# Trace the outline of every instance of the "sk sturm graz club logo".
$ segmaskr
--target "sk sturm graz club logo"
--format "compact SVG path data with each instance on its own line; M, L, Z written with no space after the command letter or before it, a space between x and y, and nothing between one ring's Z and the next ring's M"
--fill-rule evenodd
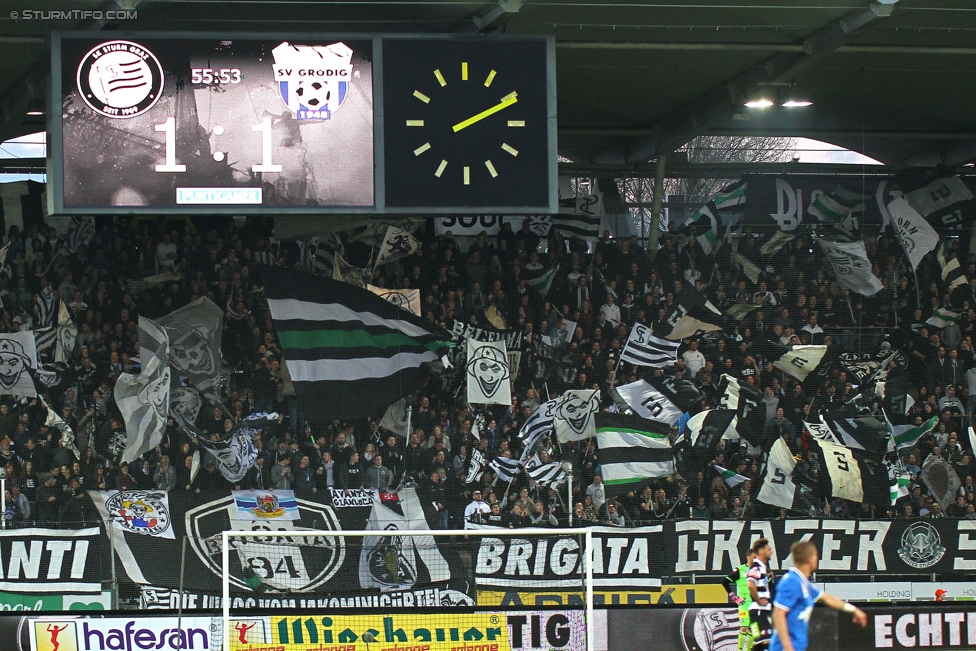
M941 538L936 528L926 522L915 522L906 529L902 535L897 553L902 560L911 567L918 569L925 569L936 565L943 557L946 551L945 547L941 545Z
M163 494L146 491L125 491L114 494L104 501L106 509L116 523L122 528L131 532L148 535L160 535L170 528L171 522L170 516L161 498Z
M111 118L131 118L143 114L153 107L160 98L163 88L163 69L155 55L144 47L129 41L118 40L103 43L89 51L82 60L77 71L77 86L82 99L94 111Z
M298 120L329 120L346 98L352 73L352 49L340 42L325 46L295 45L284 42L271 51L274 57L274 78L277 83L281 99Z
M346 552L344 539L325 535L311 536L300 535L303 528L321 531L338 531L341 527L331 507L298 499L297 503L300 517L297 522L276 520L273 527L277 530L295 529L295 537L231 537L230 581L236 586L248 590L255 590L255 579L266 588L301 593L312 590L328 582L342 566ZM231 520L228 514L236 509L234 497L229 496L202 505L186 512L185 526L194 551L202 562L219 578L221 574L221 532L231 529L266 530L269 522Z
M686 651L736 651L738 644L739 624L737 611L733 609L719 609L703 608L701 609L687 609L683 612L681 625L682 633L682 642Z

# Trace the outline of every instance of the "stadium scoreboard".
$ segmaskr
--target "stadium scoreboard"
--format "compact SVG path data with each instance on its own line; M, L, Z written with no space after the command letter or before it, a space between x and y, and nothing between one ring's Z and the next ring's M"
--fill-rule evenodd
M50 209L55 214L285 214L550 213L557 212L555 50L552 37L458 37L296 34L196 35L153 33L84 33L53 34L49 157Z

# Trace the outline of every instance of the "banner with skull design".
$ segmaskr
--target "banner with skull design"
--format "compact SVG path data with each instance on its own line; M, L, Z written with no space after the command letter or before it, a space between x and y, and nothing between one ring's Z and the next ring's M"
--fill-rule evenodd
M497 404L510 405L512 400L510 382L511 375L507 347L504 341L483 342L468 338L467 343L467 399L470 404Z
M170 396L169 339L166 331L157 323L144 317L139 317L139 326L142 372L138 375L124 373L119 376L114 390L116 402L125 422L127 438L126 446L121 458L121 462L131 462L160 443L165 430Z
M184 376L192 386L205 393L211 392L218 383L221 341L223 322L223 310L206 297L201 297L186 306L167 315L158 320L159 325L166 329L169 339L169 363L179 376Z
M562 396L557 404L554 416L554 430L559 441L563 443L594 437L596 433L595 422L595 414L599 409L601 394L599 390L568 390Z
M5 333L0 336L0 395L11 395L27 397L33 397L37 395L31 372L38 368L34 331L27 330L14 333Z

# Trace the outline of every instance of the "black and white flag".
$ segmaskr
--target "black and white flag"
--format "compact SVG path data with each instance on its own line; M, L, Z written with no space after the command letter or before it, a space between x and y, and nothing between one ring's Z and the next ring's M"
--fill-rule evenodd
M519 433L519 438L527 451L532 449L542 438L553 430L556 411L562 397L558 397L541 404L529 417L522 426Z
M844 446L877 454L884 454L887 450L889 442L889 431L887 425L882 421L871 416L858 413L854 405L848 404L823 414L823 420Z
M75 435L69 424L48 405L40 393L38 397L42 405L46 410L45 424L54 431L60 434L61 447L71 452L77 460L81 460L81 453L77 446Z
M843 443L823 420L822 416L817 414L818 421L814 422L804 422L803 425L805 429L813 438L842 446Z
M552 227L567 237L574 237L594 242L599 238L599 232L604 210L602 194L596 194L568 198L560 200L560 209L558 214L551 216L550 221Z
M796 487L793 482L792 473L797 463L786 442L783 438L777 438L770 450L766 459L765 474L757 499L763 503L783 508L790 509L793 505Z
M916 269L924 256L936 248L939 242L939 235L931 225L912 206L904 197L898 197L889 203L887 207L898 238L911 264L912 270Z
M402 398L388 407L379 423L380 427L399 436L404 437L408 435L409 422L406 399Z
M43 353L46 359L52 359L52 354L50 351L54 349L57 338L57 330L55 326L47 327L34 330L36 350L39 355Z
M300 244L302 259L302 266L308 268L311 272L332 277L334 269L336 255L345 255L344 244L336 233L332 233L312 238L306 242Z
M465 476L465 483L469 484L481 480L486 466L486 460L480 449L475 448L470 456L470 461L467 472Z
M621 411L626 414L629 409L635 414L643 418L673 425L680 419L684 411L680 408L665 395L645 380L638 381L612 389L611 394Z
M159 444L165 431L169 402L170 383L169 352L169 339L165 329L155 322L144 317L139 317L139 324L141 372L137 375L122 373L116 383L114 392L117 405L122 414L126 426L127 442L120 461L130 463Z
M382 265L415 254L420 247L420 242L409 232L395 226L389 225L382 242L374 267Z
M824 440L813 441L813 445L820 448L820 461L826 470L830 488L829 492L830 496L849 500L859 503L864 501L864 492L860 467L852 451L843 446L830 443Z
M223 325L223 311L207 297L202 297L189 304L159 319L158 324L165 329L169 339L169 363L180 376L185 376L191 385L205 393L213 390L219 384L220 351Z
M635 323L621 354L621 360L634 365L656 367L666 367L672 365L676 362L678 349L680 345L680 341L673 341L655 336L649 327L639 323Z
M66 243L69 252L73 254L76 253L78 248L83 245L87 245L93 238L95 234L95 230L93 218L89 217L85 217L67 234Z
M562 443L590 438L595 436L595 415L599 408L600 400L600 390L567 390L560 398L554 413L554 428L558 440Z
M37 294L34 305L35 309L36 325L39 328L51 326L53 323L55 312L55 304L54 291L52 286L49 284Z
M941 269L941 278L951 292L955 287L969 283L957 257L950 257L949 245L949 241L943 241L938 249L937 256Z
M385 592L411 589L418 583L435 583L448 581L451 577L450 567L432 536L410 536L396 537L364 536L358 564L360 588ZM399 530L404 531L429 530L420 500L413 488L405 488L398 492L402 515L394 511L375 498L365 530L377 531Z
M689 419L686 425L685 437L693 447L709 450L715 450L722 439L733 439L737 438L736 428L737 414L735 410L729 409L713 409L700 412Z
M774 367L802 382L806 379L808 375L818 368L827 352L827 345L797 345L789 347L780 346L776 344L769 344L772 353L779 356L774 358L773 363Z
M882 283L872 272L871 262L868 258L864 242L860 240L849 242L834 242L820 237L814 236L815 241L821 246L834 272L835 278L841 286L854 292L866 296L872 296L882 290Z
M0 395L10 395L26 397L33 397L37 394L35 385L31 373L38 368L35 337L32 330L0 334Z
M729 375L723 375L719 383L720 401L720 407L735 410L737 415L736 432L753 446L757 446L761 443L765 422L765 408L762 401L762 395L758 389Z
M467 401L471 404L497 404L512 405L509 360L505 341L483 342L468 338L467 343Z
M500 480L511 483L520 471L522 466L520 460L507 457L499 456L494 459L488 464L490 468L496 472Z
M723 314L694 287L687 284L678 294L674 310L668 317L666 326L662 325L662 330L658 334L672 341L678 341L696 336L703 333L723 330L728 320ZM671 327L669 332L662 331L665 327Z
M928 221L938 226L948 227L971 222L976 216L976 202L974 202L974 195L958 175L940 177L930 181L926 186L908 192L903 196L909 205Z
M564 483L567 479L567 475L563 467L563 463L558 461L554 461L546 464L536 465L535 467L526 469L526 474L539 485L555 488Z

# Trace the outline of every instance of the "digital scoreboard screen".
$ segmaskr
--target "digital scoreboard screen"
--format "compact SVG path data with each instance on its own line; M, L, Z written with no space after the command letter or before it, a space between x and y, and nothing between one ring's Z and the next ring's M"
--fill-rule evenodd
M99 37L61 38L61 124L63 203L64 209L212 207L216 206L311 207L374 206L372 39L327 38L290 41L279 39L184 39L140 37L129 40Z
M523 36L492 37L334 34L236 35L71 32L52 34L52 106L50 126L50 210L55 214L446 214L544 214L558 211L556 130L555 45L553 37Z

